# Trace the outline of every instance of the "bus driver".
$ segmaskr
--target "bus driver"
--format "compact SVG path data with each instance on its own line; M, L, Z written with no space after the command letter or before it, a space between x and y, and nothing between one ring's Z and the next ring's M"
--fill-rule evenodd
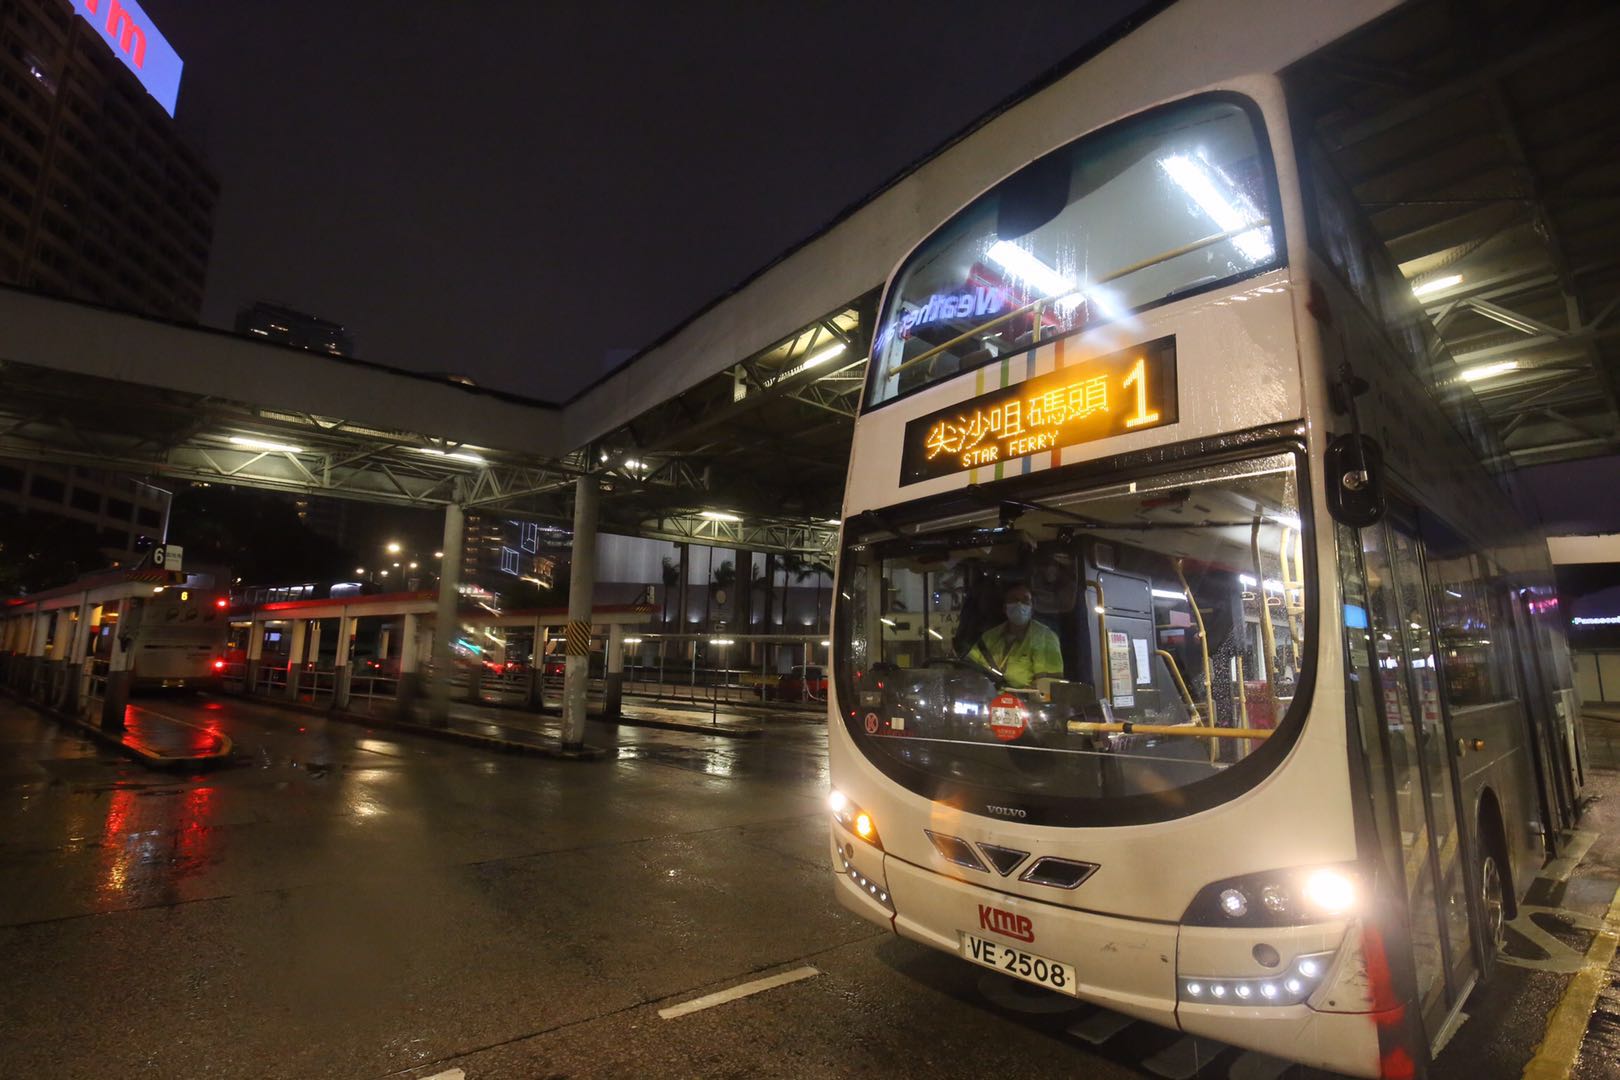
M982 634L967 654L968 660L1001 675L1010 688L1032 688L1037 678L1062 678L1064 664L1059 638L1051 629L1033 619L1032 591L1020 581L1007 586L1004 595L1005 621Z

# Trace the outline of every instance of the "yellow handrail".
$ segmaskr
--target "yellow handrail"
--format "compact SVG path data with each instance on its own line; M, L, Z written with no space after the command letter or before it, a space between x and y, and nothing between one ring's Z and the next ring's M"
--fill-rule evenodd
M1215 739L1267 739L1274 731L1267 729L1235 728L1216 728L1199 725L1155 725L1117 722L1068 721L1067 730L1072 733L1114 733L1185 737L1201 737Z
M1176 573L1192 610L1198 627L1205 680L1205 703L1207 711L1206 723L1211 727L1215 727L1216 717L1213 699L1213 676L1207 636L1203 619L1196 597L1191 590L1184 572L1184 559L1176 558L1175 563Z
M1276 667L1276 654L1275 635L1266 596L1265 580L1260 555L1258 540L1261 518L1258 514L1253 520L1251 531L1251 552L1257 584L1257 593L1264 649L1262 670L1257 674L1270 682Z
M1095 610L1097 615L1099 650L1102 672L1102 680L1107 690L1107 700L1112 704L1114 699L1111 668L1111 654L1108 641L1106 617L1106 603L1103 588L1098 580L1084 578L1084 585L1096 589L1098 599Z
M1155 649L1156 654L1164 659L1174 681L1179 689L1191 715L1201 724L1205 723L1193 698L1175 659L1168 651L1161 649Z

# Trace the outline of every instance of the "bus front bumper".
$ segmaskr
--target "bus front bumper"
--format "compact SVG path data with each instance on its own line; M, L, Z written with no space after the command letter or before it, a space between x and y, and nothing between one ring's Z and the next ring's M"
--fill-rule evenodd
M967 959L967 937L989 939L1067 965L1079 978L1072 995L1118 1012L1170 1028L1356 1076L1379 1077L1379 1023L1389 1024L1392 1018L1357 1010L1345 1000L1329 1001L1329 990L1355 981L1352 972L1340 968L1359 961L1359 949L1346 949L1311 1003L1266 1007L1178 1002L1178 963L1187 968L1225 967L1241 932L1128 919L1038 902L969 884L913 865L862 845L853 845L853 860L839 858L842 846L835 830L834 863L845 868L836 887L840 904L871 921L892 926L899 935ZM1333 927L1295 928L1271 933L1282 950L1313 951L1327 942L1354 939L1343 923ZM882 903L860 881L878 885Z

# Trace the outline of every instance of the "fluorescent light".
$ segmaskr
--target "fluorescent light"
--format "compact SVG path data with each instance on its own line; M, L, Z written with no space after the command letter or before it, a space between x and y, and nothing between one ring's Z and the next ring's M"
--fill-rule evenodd
M1421 297L1450 288L1462 282L1463 278L1458 274L1452 274L1430 279L1412 286L1414 296Z
M629 458L624 461L624 467L629 470L636 471L642 470L647 467L645 463L637 459Z
M1460 373L1460 379L1471 382L1488 378L1518 369L1519 365L1518 361L1503 361L1496 363L1481 365L1466 369Z
M229 436L227 441L236 446L263 451L297 454L306 453L304 449L293 445L245 436Z
M1158 589L1151 589L1152 596L1164 599L1185 601L1187 598L1183 592Z
M701 510L699 516L713 521L738 522L742 520L740 516L728 512L709 510Z
M986 253L988 257L1017 278L1050 297L1057 299L1066 307L1073 308L1083 298L1075 283L1015 243L1000 239Z
M483 465L486 461L478 455L463 451L449 452L435 448L425 447L412 448L419 453L465 463Z
M801 368L808 368L819 364L846 351L847 343L837 342L807 357L801 364Z
M1115 319L1123 317L1125 310L1113 293L1098 286L1078 286L1071 280L1012 242L1002 240L993 245L986 253L987 257L1024 282L1055 298L1055 306L1065 315L1083 300L1088 301L1104 318Z
M711 640L710 643L717 646L729 646L735 644L733 639L716 638Z
M1172 155L1157 162L1163 169L1223 232L1231 232L1262 220L1262 216L1249 200L1224 173L1201 157L1196 158L1183 155ZM1251 261L1257 262L1270 258L1275 251L1267 226L1246 231L1232 238L1234 243Z

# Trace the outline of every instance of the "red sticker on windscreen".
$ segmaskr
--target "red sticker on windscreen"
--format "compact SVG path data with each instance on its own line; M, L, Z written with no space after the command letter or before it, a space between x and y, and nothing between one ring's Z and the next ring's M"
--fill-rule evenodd
M993 698L989 704L990 730L999 741L1013 741L1020 737L1026 730L1026 714L1022 703L1018 696L1010 693L1005 693Z
M879 731L880 725L880 719L877 713L869 713L865 715L864 723L865 729L868 734L875 734Z

